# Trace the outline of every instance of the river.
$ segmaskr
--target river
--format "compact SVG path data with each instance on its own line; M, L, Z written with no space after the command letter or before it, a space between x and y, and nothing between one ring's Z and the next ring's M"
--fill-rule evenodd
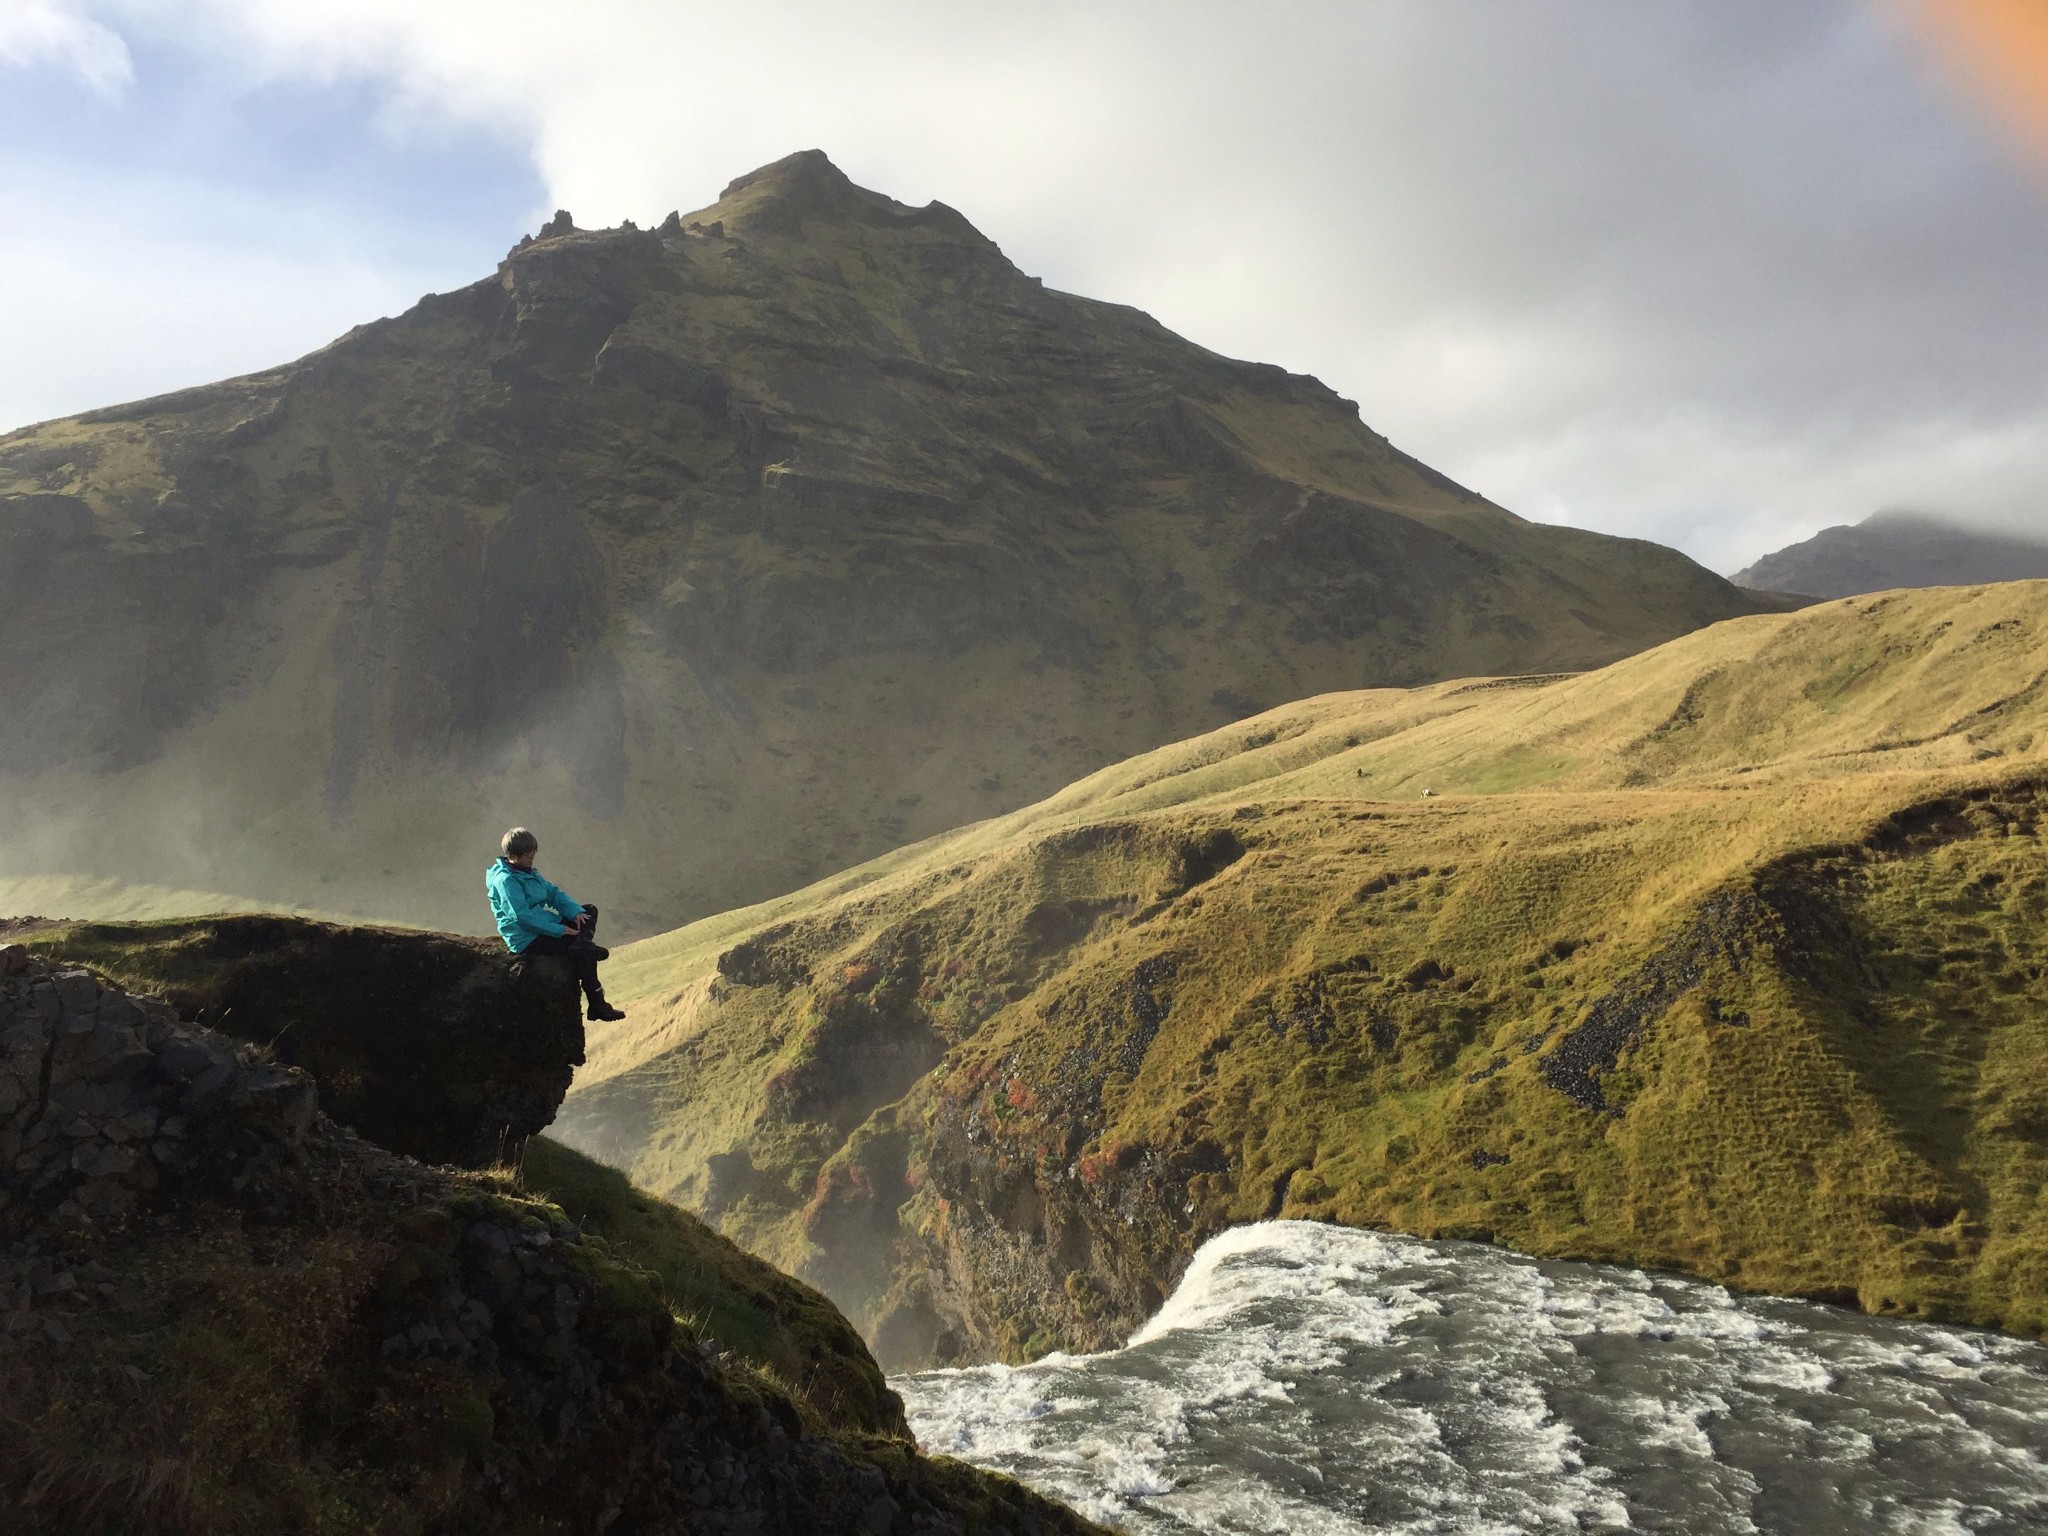
M1782 1536L2048 1532L2048 1347L1976 1330L1872 1317L1800 1301L1734 1295L1714 1285L1618 1267L1533 1260L1484 1245L1413 1240L1302 1222L1268 1222L1226 1232L1198 1252L1174 1297L1121 1351L893 1378L925 1448L1011 1474L1133 1535L1330 1536L1641 1531Z

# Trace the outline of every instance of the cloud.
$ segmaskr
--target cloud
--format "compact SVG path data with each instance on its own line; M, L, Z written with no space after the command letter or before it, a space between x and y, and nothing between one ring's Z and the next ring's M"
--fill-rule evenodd
M112 94L133 80L132 64L127 46L117 32L54 0L11 0L0 12L0 64L28 66L52 61L66 67L99 93Z
M279 216L278 208L160 183L108 180L91 208L72 208L60 226L0 223L0 265L13 292L35 294L35 302L0 305L0 356L12 360L0 373L0 422L26 422L258 370L310 350L364 320L395 312L413 302L441 273L365 260L336 229L296 247L249 236ZM0 200L15 208L62 203L65 192L0 163Z
M822 146L857 180L908 201L951 202L1053 285L1141 306L1201 344L1319 374L1404 447L1524 514L1671 541L1720 569L1882 505L1921 504L1991 521L2048 523L2048 207L1886 8L1843 0L1794 8L1756 0L1599 7L1563 0L1308 0L1256 9L1221 0L1027 1L999 8L908 0L858 7L794 0L725 4L543 0L108 0L92 13L138 38L230 59L253 81L375 84L379 131L409 144L480 132L530 157L543 188L526 215L560 204L587 226L703 205L730 176L801 147Z
M523 145L461 132L444 118L395 126L386 119L391 94L372 78L320 81L272 75L202 34L168 40L123 14L104 17L129 34L134 77L115 97L82 90L73 76L43 69L6 76L0 111L0 263L15 301L0 306L0 429L265 368L317 348L358 323L405 309L422 295L484 276L544 196Z

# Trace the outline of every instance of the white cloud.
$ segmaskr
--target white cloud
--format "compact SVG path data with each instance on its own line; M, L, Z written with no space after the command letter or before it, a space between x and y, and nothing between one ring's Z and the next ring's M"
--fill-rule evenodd
M23 67L52 61L69 69L102 94L113 94L134 78L128 47L116 31L55 0L0 0L0 63Z
M44 176L0 158L0 205L62 211L36 220L0 221L0 266L12 293L34 295L34 302L0 304L0 423L19 424L252 372L313 350L358 323L403 310L434 284L432 275L399 262L376 262L355 247L351 230L323 222L321 209L279 207L208 187L108 176L83 200L66 177Z
M1805 8L1736 0L1620 8L1535 0L1296 0L1282 8L1172 0L972 6L921 0L864 6L765 0L744 7L645 0L105 0L97 14L229 57L265 78L383 81L392 132L477 123L529 146L550 196L589 226L702 205L732 176L797 148L822 146L857 180L911 202L951 202L1053 285L1142 306L1202 344L1320 374L1404 447L1525 514L1672 541L1725 570L1811 529L1903 502L2048 525L2048 251L2048 212L1944 98L1873 8L1847 0Z
M23 423L253 372L313 349L360 322L408 306L421 292L416 283L400 297L386 273L341 258L325 269L261 252L238 252L194 243L158 244L142 269L110 252L63 254L0 233L0 262L10 282L34 290L37 304L0 306L0 357L37 359L34 375L0 369L0 420ZM123 356L125 365L111 374L103 359Z

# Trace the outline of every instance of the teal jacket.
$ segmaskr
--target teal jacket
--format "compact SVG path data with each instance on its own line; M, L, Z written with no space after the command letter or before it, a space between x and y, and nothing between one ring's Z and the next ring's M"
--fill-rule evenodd
M583 905L537 872L517 869L502 857L486 869L486 888L497 926L510 951L521 953L538 935L558 936L567 932L567 920L581 915Z

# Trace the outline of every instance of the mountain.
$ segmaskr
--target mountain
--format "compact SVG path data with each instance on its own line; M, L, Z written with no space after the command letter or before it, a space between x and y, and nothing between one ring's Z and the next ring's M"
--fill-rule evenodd
M897 1399L856 1334L825 1299L561 1146L531 1142L523 1173L428 1166L335 1123L319 1105L337 1087L358 1125L418 1133L378 1092L490 1117L492 1092L469 1071L439 1078L443 1061L486 1058L499 1025L558 1005L574 1024L574 994L498 956L479 986L393 997L393 976L422 968L437 983L482 964L471 946L435 936L286 924L281 960L260 918L220 924L88 928L12 925L0 955L0 1287L9 1300L0 1354L0 1497L21 1536L462 1531L800 1531L841 1536L1100 1536L1098 1527L1002 1478L918 1452ZM74 961L83 950L121 971L157 976L259 1040L317 1027L311 1076ZM407 1079L353 1068L385 1057L384 1029L449 1034ZM372 976L352 1017L334 1004L335 962L370 961ZM310 965L308 999L268 988L272 964Z
M1795 593L1825 599L1900 588L1963 585L2048 577L2048 540L2002 535L1969 527L1934 515L1904 511L1884 511L1853 525L1829 527L1811 538L1769 554L1732 578L1739 586L1769 592Z
M821 154L807 151L738 179L713 206L650 229L577 230L563 213L487 277L261 374L40 425L0 438L0 877L73 891L98 878L473 931L484 921L479 874L506 825L539 829L545 868L629 935L761 899L900 844L1041 798L1086 771L1288 699L1343 687L1597 665L1759 603L1670 550L1517 519L1398 451L1316 380L1207 353L1135 310L1046 290L948 206L908 207L853 185Z
M1338 693L1291 704L1101 771L1032 808L911 847L795 894L639 943L613 961L612 995L630 998L624 1023L596 1030L555 1132L832 1294L892 1367L1115 1344L1160 1303L1201 1241L1234 1223L1285 1215L1687 1272L1738 1286L2043 1334L2048 1325L2048 848L2048 582L1882 595L1724 623L1597 671Z

